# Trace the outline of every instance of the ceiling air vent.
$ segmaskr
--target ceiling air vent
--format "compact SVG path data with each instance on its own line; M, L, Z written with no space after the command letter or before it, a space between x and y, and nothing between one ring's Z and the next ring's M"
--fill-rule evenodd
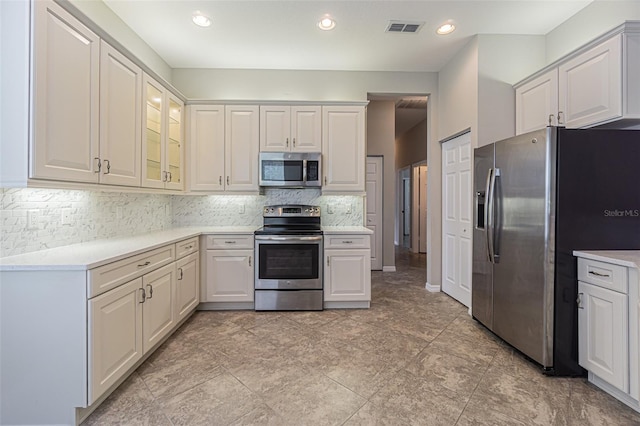
M399 33L417 33L421 28L424 24L424 22L406 21L397 21L393 20L389 22L387 27L386 32Z

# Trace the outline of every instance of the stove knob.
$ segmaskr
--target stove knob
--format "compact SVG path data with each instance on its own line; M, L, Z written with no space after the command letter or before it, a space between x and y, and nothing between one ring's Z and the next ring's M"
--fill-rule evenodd
M315 208L315 212L318 213L320 212L320 208L316 207L318 208Z
M305 208L305 212L309 212L309 209L307 208ZM313 210L312 209L312 211L313 211Z

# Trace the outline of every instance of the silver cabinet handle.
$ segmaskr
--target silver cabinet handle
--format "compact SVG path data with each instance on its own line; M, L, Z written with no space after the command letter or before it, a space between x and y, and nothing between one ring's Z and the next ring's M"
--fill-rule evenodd
M185 249L185 250L189 250L193 248L193 245L188 245L190 246L186 246Z
M236 244L236 241L234 240L229 240L224 242L226 244Z
M229 185L230 185L230 179L228 175L226 178L226 184Z
M560 111L558 111L557 118L557 124L560 125L564 124L564 112Z
M289 147L289 138L286 138L286 147Z
M146 293L144 288L139 288L139 290L143 293L141 294L142 300L138 302L140 303L144 303L146 299Z
M548 118L548 124L550 127L553 123L554 114L550 114Z
M109 174L110 172L110 161L107 159L104 160L104 161L106 164L106 172L103 174Z
M167 181L167 173L168 172L164 171L162 173L162 181L165 182Z
M252 266L252 256L249 256L248 260L249 266Z
M578 295L576 301L578 309L584 309L584 306L582 306L582 299L583 293L578 293Z
M96 173L100 173L101 169L101 164L102 166L100 159L101 158L95 157L94 160L97 160L97 170L93 172Z
M171 172L167 172L168 176L168 181L171 182L172 180L172 174Z
M353 244L353 241L351 240L343 240L342 243L345 244Z
M611 276L607 274L602 274L594 271L590 271L588 272L591 276L592 275L600 277L605 277L609 278Z
M222 176L219 176L219 185L222 186Z
M324 184L327 185L327 178L325 175L324 180Z
M327 266L330 266L330 257L327 257Z
M147 286L149 289L149 297L148 295L147 299L152 299L153 295L153 288L151 284L148 284Z
M151 263L150 261L146 261L146 262L142 264L138 264L137 266L140 267L144 267L150 265Z
M182 280L183 278L183 270L184 269L180 268L177 270L179 271L179 275L178 280Z
M296 145L296 140L294 136L293 141L293 147L297 146Z

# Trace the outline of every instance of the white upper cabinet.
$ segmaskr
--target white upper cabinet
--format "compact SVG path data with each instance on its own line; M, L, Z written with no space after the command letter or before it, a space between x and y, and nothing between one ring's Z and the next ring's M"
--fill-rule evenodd
M190 153L189 176L189 187L191 191L223 191L225 187L226 176L225 171L225 105L191 105L187 107L190 122L187 132L188 149Z
M100 159L101 163L100 172L100 183L131 186L141 186L141 148L142 104L141 100L142 92L142 72L140 68L108 44L102 40L101 53L100 78Z
M233 191L258 191L258 161L259 139L259 106L246 106L226 105L225 110L225 189Z
M516 134L521 134L536 130L541 129L549 125L557 125L558 105L558 69L553 69L521 86L516 89Z
M550 125L558 125L570 128L582 128L603 125L618 127L631 127L640 119L640 81L637 77L640 73L640 25L628 22L604 36L562 59L555 66L545 73L516 85L516 133L520 134Z
M322 190L329 192L365 192L365 137L364 106L324 106L323 110L322 127L322 146L324 175Z
M81 182L98 182L99 140L99 92L100 38L54 2L37 1L33 3L34 15L33 100L33 129L30 177Z
M146 187L182 190L183 186L184 157L183 130L183 113L184 107L183 102L148 75L143 74L143 99L145 103L143 110L142 167L142 186Z
M568 127L577 128L622 117L622 35L620 34L559 66L559 107L561 123Z
M260 106L260 152L321 152L321 136L322 132L321 125L322 119L320 106L274 106Z

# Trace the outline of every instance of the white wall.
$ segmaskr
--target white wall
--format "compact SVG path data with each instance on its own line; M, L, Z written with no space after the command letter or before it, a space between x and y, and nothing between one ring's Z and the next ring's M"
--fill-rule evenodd
M112 11L106 4L101 1L73 0L67 0L60 3L69 3L82 13L134 55L153 71L170 83L172 79L172 70L166 62L145 42ZM151 2L149 7L155 7Z
M478 35L478 71L477 128L475 142L472 146L482 146L515 135L515 92L513 88L514 84L543 67L545 58L545 41L543 36L491 35Z
M395 143L396 157L395 168L396 170L413 164L427 160L427 148L426 144L427 136L427 120L425 119L410 129L398 138Z
M383 267L395 267L394 227L395 219L395 201L396 197L395 174L395 101L371 101L367 109L367 155L383 155ZM426 151L426 138L424 143Z
M289 100L312 101L367 101L367 93L431 93L437 89L437 73L401 72L321 71L226 69L173 69L173 84L189 99L231 100Z
M549 64L553 62L591 40L621 24L626 20L640 20L640 0L626 0L622 1L610 0L599 0L593 2L560 25L546 35L546 63Z
M438 141L456 134L469 128L472 128L472 145L477 136L478 80L478 36L472 38L466 46L450 61L443 68L439 74L439 80L438 131Z

